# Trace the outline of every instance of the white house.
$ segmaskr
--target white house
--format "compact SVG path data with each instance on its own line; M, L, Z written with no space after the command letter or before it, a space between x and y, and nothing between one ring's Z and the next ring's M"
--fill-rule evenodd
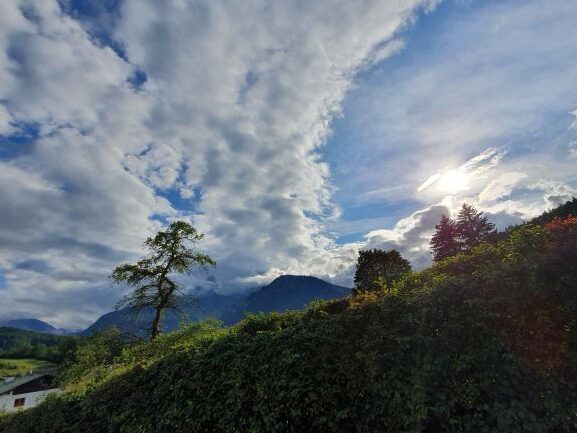
M48 373L41 373L28 375L21 377L4 379L0 384L0 412L12 412L27 409L35 406L45 399L47 395L58 391L53 375Z

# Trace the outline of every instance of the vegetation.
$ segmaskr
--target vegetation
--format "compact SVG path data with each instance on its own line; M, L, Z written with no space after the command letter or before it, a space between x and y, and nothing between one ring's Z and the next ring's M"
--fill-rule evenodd
M438 225L434 226L436 230L431 239L430 243L434 261L437 262L449 257L453 256L461 252L461 245L458 238L459 237L456 224L453 220L444 215L442 215Z
M492 238L496 238L496 233L494 224L490 223L487 218L482 215L483 213L478 211L472 206L464 203L459 212L457 220L453 221L445 215L442 215L439 224L435 226L436 231L433 235L430 243L433 260L437 262L462 252L470 251L482 242L488 241Z
M150 329L150 339L154 339L160 334L163 314L166 309L171 308L176 309L186 296L181 285L173 277L174 273L181 274L190 272L193 266L204 268L215 265L215 261L208 256L197 252L193 248L194 244L201 240L204 235L198 232L189 224L183 221L176 221L171 223L167 231L160 231L152 238L147 238L144 244L149 251L147 256L135 264L124 264L116 268L113 272L112 277L117 283L124 282L136 288L132 293L122 298L117 305L117 309L124 307L131 307L137 315L143 309L150 308L155 309Z
M495 231L495 225L489 222L488 221L487 217L484 217L482 212L477 211L473 206L463 203L459 212L456 223L456 229L459 241L462 247L462 251L469 251L482 242L487 241Z
M0 359L0 378L3 377L20 376L37 369L50 367L53 365L45 361L41 361L34 359Z
M76 349L77 343L77 338L72 336L62 336L12 328L0 328L0 357L14 359L31 358L39 360L43 360L55 363L59 363L73 354Z
M539 216L531 220L530 223L534 224L541 225L551 222L555 218L565 219L570 216L577 216L577 198L573 196L572 200L571 200L551 210L545 212Z
M343 300L313 303L305 311L252 315L233 328L222 328L212 321L184 327L181 331L160 336L155 340L122 347L120 354L89 362L68 383L69 391L30 410L0 419L0 433L85 431L104 432L314 432L529 433L566 433L577 431L577 268L577 217L553 219L543 225L527 224L514 228L498 243L481 243L468 252L444 259L424 271L404 275L385 291L361 291Z
M411 271L411 267L409 262L401 256L397 250L393 250L386 252L379 249L359 250L359 257L356 266L356 272L354 278L355 287L352 293L357 293L363 291L379 291L384 287L389 286L401 277Z

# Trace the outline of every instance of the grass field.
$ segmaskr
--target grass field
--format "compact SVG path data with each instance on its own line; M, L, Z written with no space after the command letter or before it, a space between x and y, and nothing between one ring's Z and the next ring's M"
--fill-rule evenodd
M11 376L15 376L24 374L31 370L39 368L49 367L51 364L45 361L41 361L33 359L6 359L0 358L0 377Z

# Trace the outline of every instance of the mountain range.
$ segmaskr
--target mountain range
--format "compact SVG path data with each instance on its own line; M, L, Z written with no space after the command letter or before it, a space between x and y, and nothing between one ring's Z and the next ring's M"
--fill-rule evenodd
M224 295L210 292L199 295L195 304L182 307L180 311L172 310L167 311L164 318L164 332L176 330L183 321L195 322L210 317L222 320L225 325L232 325L239 321L248 313L283 311L302 308L315 299L336 299L350 294L351 288L335 285L318 278L310 276L283 275L277 278L269 284L262 287L257 287L242 294L234 294ZM91 335L99 331L112 326L116 326L126 333L141 335L145 333L147 325L151 322L153 313L152 309L144 309L136 317L133 310L129 308L108 312L99 318L90 326L82 331L68 331L56 328L48 323L38 319L18 319L0 320L0 327L7 327L31 331L54 334L79 333L83 335Z
M307 276L284 275L277 278L268 285L247 291L245 295L238 294L222 295L211 292L198 296L196 305L182 306L181 311L169 310L165 314L163 331L167 332L178 329L183 320L193 322L209 317L218 319L223 321L225 325L232 325L239 321L248 313L283 311L302 308L315 299L334 299L349 295L352 289L332 284L316 277ZM116 326L125 332L140 335L146 332L146 326L151 322L153 313L152 309L144 309L135 317L134 310L126 308L104 314L93 324L81 333L85 335L89 335L111 326Z

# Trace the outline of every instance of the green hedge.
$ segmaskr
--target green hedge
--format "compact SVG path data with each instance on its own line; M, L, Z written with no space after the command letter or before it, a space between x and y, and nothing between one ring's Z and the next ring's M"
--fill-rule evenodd
M1 433L132 432L387 432L468 433L501 432L569 433L577 431L577 310L576 306L577 276L565 250L560 260L545 228L524 226L498 245L481 245L471 254L454 257L402 280L384 294L369 293L331 303L317 303L304 312L252 316L230 331L221 333L199 345L181 345L151 363L135 363L128 371L98 383L81 392L50 399L43 406L0 420Z

